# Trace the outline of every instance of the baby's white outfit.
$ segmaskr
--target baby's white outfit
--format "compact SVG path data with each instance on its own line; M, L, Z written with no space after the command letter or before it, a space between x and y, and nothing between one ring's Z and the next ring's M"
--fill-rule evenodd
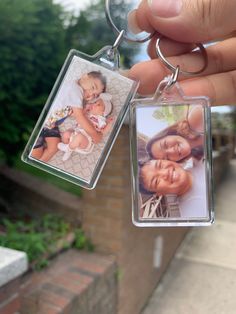
M62 158L63 162L69 159L73 151L74 151L81 154L87 154L91 153L94 147L94 144L90 135L83 129L82 129L80 125L77 125L73 133L70 138L70 142L72 141L73 137L79 133L83 134L88 140L88 144L86 148L79 148L71 149L68 144L60 143L58 144L58 148L59 150L64 152L65 153ZM104 116L98 115L88 114L88 118L92 123L96 129L97 131L101 131L106 125L106 119Z
M101 131L107 124L106 120L107 121L106 117L99 115L97 115L89 114L88 117L91 122L92 122L96 129L96 130Z

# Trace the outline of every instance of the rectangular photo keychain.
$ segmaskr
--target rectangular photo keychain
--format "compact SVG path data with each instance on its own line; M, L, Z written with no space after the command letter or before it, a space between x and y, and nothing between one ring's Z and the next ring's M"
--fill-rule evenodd
M137 89L137 82L122 76L117 72L119 64L119 55L117 48L122 37L121 32L114 45L105 47L92 57L74 50L70 52L61 71L25 149L22 156L23 161L72 182L89 189L94 188L114 142L117 136L127 111L129 103Z
M138 226L186 226L209 225L214 221L212 202L212 181L211 139L210 118L210 109L208 99L204 97L184 97L177 83L172 86L167 86L171 81L171 77L160 83L157 95L152 99L139 99L134 101L131 106L130 116L131 124L132 182L133 196L133 209L132 213L133 223Z

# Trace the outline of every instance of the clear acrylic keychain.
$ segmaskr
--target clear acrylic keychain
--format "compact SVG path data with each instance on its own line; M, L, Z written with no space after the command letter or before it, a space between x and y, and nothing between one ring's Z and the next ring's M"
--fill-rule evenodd
M209 225L214 221L212 198L212 181L211 135L210 114L210 106L208 97L186 97L177 82L179 74L193 75L201 73L207 65L207 57L205 49L201 44L197 44L203 56L205 64L201 70L196 72L183 72L179 66L175 67L166 60L160 49L160 38L157 42L157 53L161 61L174 73L165 78L159 85L153 98L147 99L137 99L132 102L130 112L130 127L131 151L133 204L132 215L133 223L138 226L148 226L152 227L159 226L188 226Z
M127 112L129 103L136 92L138 83L119 74L119 53L117 48L125 35L123 31L117 31L118 36L113 46L107 46L100 50L97 54L90 56L75 50L71 50L63 66L49 97L23 153L22 160L34 166L89 189L94 188ZM106 4L107 15L110 15L109 0Z

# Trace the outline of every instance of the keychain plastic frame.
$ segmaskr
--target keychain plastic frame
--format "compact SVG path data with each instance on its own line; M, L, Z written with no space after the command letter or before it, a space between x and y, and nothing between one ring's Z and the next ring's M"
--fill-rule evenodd
M168 78L161 82L154 98L146 99L136 99L132 102L130 112L130 132L131 162L132 184L132 220L135 225L140 227L187 226L196 226L209 225L213 223L214 219L213 201L212 180L211 131L210 108L209 98L205 97L185 97L177 82L172 86L168 86L168 82L172 79ZM171 215L166 217L142 218L141 207L143 204L140 191L139 170L140 147L138 147L138 137L137 120L138 110L148 110L150 108L154 110L164 106L190 106L202 106L204 114L204 170L206 183L205 196L206 214L205 216L185 217L171 217ZM144 111L141 114L142 119L144 119ZM153 209L155 204L156 203L150 203ZM147 124L146 129L151 128ZM154 202L157 201L154 196Z
M138 85L136 81L124 77L118 73L119 65L119 54L117 48L123 36L123 32L121 32L113 46L107 46L102 49L92 56L83 53L75 50L71 50L63 66L51 92L33 131L22 155L22 160L27 163L76 184L88 189L93 189L96 184L107 159L127 113L129 103L136 92ZM49 112L59 90L63 83L63 81L67 74L69 68L75 58L79 58L86 62L92 63L96 69L103 71L110 71L119 79L123 81L126 80L127 84L130 84L130 89L127 93L125 101L114 123L110 134L103 149L100 157L97 162L93 172L89 180L83 178L79 176L43 162L30 156L31 152L47 118Z

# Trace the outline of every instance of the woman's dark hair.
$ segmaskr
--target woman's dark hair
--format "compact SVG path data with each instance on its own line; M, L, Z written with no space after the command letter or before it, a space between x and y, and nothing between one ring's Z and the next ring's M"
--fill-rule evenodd
M144 186L144 180L142 172L142 168L151 161L149 160L151 159L142 159L138 161L138 170L139 186L139 191L143 194L149 195L153 195L154 193L147 190Z
M88 76L93 77L91 78L99 79L104 86L103 92L105 92L107 83L106 78L100 71L92 71L88 73Z
M146 150L151 159L155 159L152 153L152 145L157 141L158 141L167 136L175 135L176 136L180 136L187 140L188 141L189 139L185 136L179 133L177 129L178 129L178 123L175 124L165 129L154 136L148 141L146 146ZM204 151L203 146L200 145L196 147L191 149L191 151L190 155L189 155L178 161L178 162L182 162L183 161L190 156L192 156L199 160L203 157L204 153Z
M191 149L191 156L192 156L198 160L202 160L201 159L204 155L204 150L203 145L201 145L196 147L195 147Z
M107 80L105 76L99 71L90 71L92 72L88 72L87 75L93 78L100 80L101 84L102 83L104 87L102 91L103 92L107 91L106 90L107 84ZM80 81L80 80L79 78L77 81L78 85Z

